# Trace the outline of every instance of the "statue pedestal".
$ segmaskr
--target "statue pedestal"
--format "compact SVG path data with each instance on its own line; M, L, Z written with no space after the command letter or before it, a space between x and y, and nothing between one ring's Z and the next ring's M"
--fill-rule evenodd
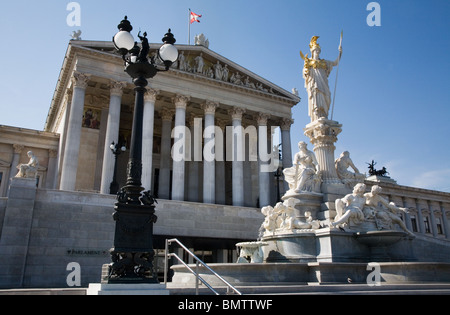
M304 130L306 135L310 138L311 142L314 146L314 151L320 168L320 172L323 180L321 188L321 192L323 193L323 201L321 205L321 212L318 218L322 220L333 218L335 215L335 208L334 203L336 199L351 192L342 182L338 176L335 165L335 144L338 140L338 136L342 131L342 126L339 122L323 118L321 118L308 124Z
M295 206L295 216L301 221L305 222L307 218L312 217L313 220L316 220L320 211L323 198L323 194L319 193L307 192L296 193L291 191L288 191L285 196L282 197L282 201L285 201L291 198L298 200ZM310 215L307 215L306 212L310 212Z
M338 140L337 136L342 132L342 125L335 121L321 118L307 125L305 129L305 135L309 137L314 146L314 150L320 169L322 176L323 184L342 184L342 183L337 174L335 166L335 144Z
M389 177L383 176L371 175L373 176L371 176L365 179L368 181L379 183L386 183L393 184L397 184L397 182L393 179Z

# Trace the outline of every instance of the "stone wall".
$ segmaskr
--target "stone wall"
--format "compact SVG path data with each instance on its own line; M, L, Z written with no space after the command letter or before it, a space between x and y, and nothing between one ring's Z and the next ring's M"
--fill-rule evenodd
M1 235L3 224L4 217L6 208L7 200L7 198L0 198L0 235Z
M38 287L67 287L66 279L71 271L66 270L69 263L76 262L81 266L81 285L87 287L89 283L96 283L100 281L102 265L110 262L109 250L113 245L115 223L112 218L115 200L113 196L82 192L69 192L36 188L35 180L16 179L12 180L9 198L0 198L0 288ZM154 227L154 234L161 244L166 237L176 237L185 240L203 241L202 250L221 249L230 249L234 247L234 242L256 240L260 226L264 219L259 209L163 200L158 200L156 211L159 220ZM412 254L418 261L450 261L450 241L445 237L449 234L446 223L442 234L425 233L418 231L410 246L395 245L391 250L396 252L399 257ZM410 206L408 202L409 195L415 194L415 204L422 204L418 201L426 200L431 207L440 199L440 211L431 211L434 216L433 222L442 213L445 218L448 213L448 194L396 186L388 187L384 191L390 200L396 200L402 193L405 206Z
M102 264L110 263L109 250L113 245L115 224L112 218L115 196L78 192L68 192L52 190L36 189L30 180L13 179L9 200L0 199L0 220L4 217L0 242L0 288L36 287L45 288L55 287L62 288L67 287L66 279L72 270L66 271L68 264L75 262L79 264L81 269L81 286L86 287L91 283L100 282ZM263 218L258 209L159 200L156 210L159 218L154 230L155 236L213 239L220 245L220 239L255 240ZM18 183L25 182L25 186Z

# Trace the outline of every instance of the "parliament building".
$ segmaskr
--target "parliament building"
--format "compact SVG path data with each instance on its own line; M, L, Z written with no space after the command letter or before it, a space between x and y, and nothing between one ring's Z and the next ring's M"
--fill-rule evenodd
M284 89L202 45L177 45L181 57L169 70L151 79L145 96L142 152L143 168L142 183L145 190L151 190L157 199L154 247L162 254L165 238L178 238L206 262L236 262L235 243L256 240L264 218L260 210L263 206L275 205L288 189L281 174L281 169L292 167L293 149L291 145L292 108L301 102L299 96ZM42 131L0 125L0 258L0 288L43 287L66 287L67 265L74 261L81 265L82 287L100 280L101 266L110 262L109 251L113 244L115 222L112 217L116 196L109 190L115 173L120 188L125 185L134 106L134 86L124 67L122 57L117 54L112 42L72 40L69 44L45 124ZM403 217L407 227L416 234L419 244L433 243L450 247L450 194L446 193L398 185L394 182L381 182L384 197L411 211ZM33 151L39 162L36 181L31 185L14 180L18 165L28 162L28 151ZM222 139L214 144L224 154L213 162L203 159L204 130L213 126ZM186 138L184 154L189 157L182 161L173 159L173 129L178 122L183 123L190 136ZM271 172L262 171L260 153L253 144L266 141L268 150L279 152L279 162ZM230 152L228 127L241 128L243 160L234 158ZM416 256L433 255L434 261L450 261L450 252L430 253L426 246L418 246ZM274 130L280 134L281 145L274 150L272 141ZM116 157L110 148L113 143L127 149ZM155 54L160 45L152 44L150 54Z

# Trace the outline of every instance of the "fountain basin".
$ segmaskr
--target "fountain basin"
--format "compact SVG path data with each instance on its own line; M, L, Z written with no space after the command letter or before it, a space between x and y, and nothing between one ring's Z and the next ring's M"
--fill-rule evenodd
M375 231L361 232L355 233L355 237L358 242L365 245L369 247L370 251L370 256L372 261L391 261L391 259L387 252L387 248L404 239L407 235L407 233L398 231L385 230L383 231Z

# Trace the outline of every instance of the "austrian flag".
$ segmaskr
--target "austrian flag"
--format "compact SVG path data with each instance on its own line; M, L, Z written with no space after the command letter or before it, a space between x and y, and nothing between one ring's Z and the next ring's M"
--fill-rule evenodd
M190 24L194 24L192 23L196 22L200 23L201 21L198 19L202 17L202 15L199 15L191 11L191 16L190 14L191 19L190 20Z

